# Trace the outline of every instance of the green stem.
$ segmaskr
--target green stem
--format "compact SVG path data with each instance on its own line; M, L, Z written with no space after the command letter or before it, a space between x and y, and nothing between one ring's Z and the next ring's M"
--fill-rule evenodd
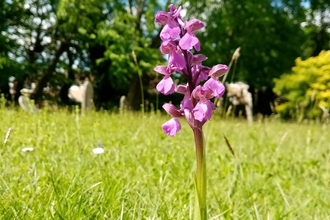
M195 179L197 199L196 203L195 212L195 220L206 220L207 218L206 196L206 166L205 153L204 138L201 124L199 122L197 128L193 128L194 137L195 141L196 153L196 175Z

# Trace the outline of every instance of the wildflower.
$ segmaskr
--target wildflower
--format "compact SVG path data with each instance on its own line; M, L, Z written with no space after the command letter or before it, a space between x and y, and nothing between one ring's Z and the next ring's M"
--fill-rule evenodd
M177 132L181 129L181 125L177 118L173 118L171 119L167 122L162 125L162 128L164 132L170 136L175 136Z
M94 154L103 154L104 152L104 148L98 147L96 148L94 148L93 151Z
M197 52L200 50L200 44L198 39L195 34L199 30L206 26L200 20L193 18L188 21L183 20L179 14L181 7L177 8L172 4L169 6L170 12L159 11L155 17L155 22L164 26L160 36L162 43L160 47L161 52L168 55L168 66L157 66L153 69L165 77L157 84L156 89L161 93L167 95L177 92L185 95L179 109L174 112L180 112L180 117L184 116L189 118L188 123L195 126L194 120L201 121L202 125L212 117L212 112L216 109L214 105L210 100L213 98L218 98L222 97L225 91L225 86L217 79L228 71L228 67L222 64L218 64L212 67L203 66L202 62L208 58L202 54L193 54L191 50L194 48ZM162 126L164 132L173 137L181 128L179 121L177 119L178 115L174 115L173 106L163 105L164 108L174 119L167 122ZM171 76L175 72L182 74L187 78L188 84L175 86Z
M196 19L191 19L191 20L186 23L185 22L184 28L186 31L186 32L179 42L180 47L184 50L189 50L193 48L194 47L196 51L200 51L200 43L198 39L195 35L194 32L204 27L204 23Z
M29 152L34 151L34 148L32 147L24 147L26 148L22 148L22 152Z
M211 98L218 98L222 97L225 91L225 86L217 79L228 71L228 66L221 64L217 64L211 68L203 65L202 62L208 58L202 54L195 54L190 50L200 51L200 40L195 36L196 31L201 30L205 25L200 20L193 18L188 21L183 20L180 15L181 7L177 8L172 4L169 7L169 12L159 11L155 17L155 22L164 26L160 34L162 42L160 48L161 53L168 55L168 65L155 67L155 71L165 76L158 84L155 88L161 93L167 95L176 92L184 95L179 108L171 104L164 104L163 108L172 118L163 124L162 128L165 133L170 136L175 136L177 132L182 128L178 118L184 117L193 131L195 141L197 166L196 171L196 187L198 204L196 217L198 219L205 220L207 211L206 206L206 175L204 139L202 128L206 121L210 120L212 116L212 112L216 109L215 105L211 102ZM187 79L187 83L175 86L170 76L175 72L181 74Z
M163 54L167 54L168 56L168 68L170 68L172 70L178 70L176 71L181 72L186 68L186 64L185 59L183 55L183 53L181 49L178 45L178 41L174 41L169 40L165 41L161 44L160 50Z
M160 35L160 37L163 41L170 40L174 39L178 37L181 31L181 28L179 23L177 19L181 17L180 16L181 7L177 9L177 8L170 6L170 12L164 12L162 11L156 14L155 21L159 24L164 25L164 27L161 32Z
M97 144L99 146L95 148L94 147L93 152L95 154L103 154L104 153L104 149L102 144L100 140L99 140Z
M166 94L171 94L173 93L175 88L174 83L170 76L172 72L168 70L167 66L158 66L154 68L155 71L161 74L165 75L163 79L157 84L157 90L161 92L163 94L168 95Z

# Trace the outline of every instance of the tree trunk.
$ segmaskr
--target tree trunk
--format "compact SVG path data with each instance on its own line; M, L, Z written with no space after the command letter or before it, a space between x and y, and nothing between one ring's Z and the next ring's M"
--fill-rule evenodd
M48 67L46 71L41 77L37 83L37 85L33 95L34 95L35 104L39 107L41 103L41 99L43 94L43 90L47 83L51 78L54 73L55 69L60 57L65 50L67 46L67 44L63 41L61 41L61 42L55 53L54 57Z
M132 77L131 83L128 94L127 95L126 104L128 109L130 110L134 110L139 109L141 102L141 89L139 85L139 77L137 73Z

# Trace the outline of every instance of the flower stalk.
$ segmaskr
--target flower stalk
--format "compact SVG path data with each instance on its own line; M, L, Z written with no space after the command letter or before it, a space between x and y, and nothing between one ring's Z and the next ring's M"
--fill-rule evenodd
M195 178L196 192L197 196L195 208L195 219L198 220L206 220L207 218L207 209L206 202L207 190L206 169L206 159L204 141L204 136L202 130L203 129L195 128L197 129L193 129L195 143L196 151L196 169Z

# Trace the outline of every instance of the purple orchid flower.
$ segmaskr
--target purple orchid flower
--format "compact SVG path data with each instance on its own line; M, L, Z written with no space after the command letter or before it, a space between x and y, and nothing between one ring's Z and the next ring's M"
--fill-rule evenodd
M186 31L186 32L179 42L180 47L185 50L189 50L193 48L194 47L196 51L200 51L200 43L198 39L195 35L194 32L203 28L204 27L204 23L196 19L191 19L191 20L185 23L184 28Z
M225 86L217 79L228 71L228 66L221 64L217 64L211 68L203 65L202 62L208 58L202 54L195 54L190 50L201 51L199 39L195 35L196 31L200 30L205 26L204 23L194 18L188 21L183 20L180 15L181 7L177 8L172 3L169 7L169 12L159 11L155 17L155 22L164 26L160 34L162 42L160 49L161 53L168 55L168 66L158 66L153 70L165 76L157 85L156 88L160 93L167 95L176 92L184 95L179 108L171 104L164 104L163 108L172 118L162 125L163 132L170 136L175 136L182 127L178 119L184 117L193 131L196 149L196 188L198 205L195 208L200 210L194 214L196 219L207 220L206 193L206 178L205 153L203 129L203 125L212 118L212 113L216 108L210 99L222 97L225 91ZM175 72L181 74L187 79L187 83L175 86L170 76Z
M175 89L174 83L171 77L170 76L172 73L168 67L166 66L156 66L153 70L161 74L165 75L163 79L157 84L156 89L163 94L167 95L170 94L174 93Z
M200 43L195 33L200 30L205 26L203 22L194 18L187 21L183 20L180 15L181 7L177 8L171 4L169 7L169 12L159 11L155 17L155 22L164 26L159 36L163 42L160 47L161 52L168 55L168 66L158 66L153 70L165 76L157 85L156 88L160 93L167 95L177 92L185 95L180 105L180 109L176 109L174 105L163 105L164 109L174 118L179 118L172 112L179 112L181 118L188 114L184 112L190 111L189 116L203 124L207 121L211 119L213 110L215 110L215 106L210 100L215 97L218 98L222 97L225 91L225 86L217 79L228 71L228 67L222 64L218 64L212 67L203 66L202 62L208 58L202 54L193 54L191 50L194 48L196 51L200 51ZM178 85L176 89L171 76L173 72L181 73L187 77L188 81L187 85ZM166 122L163 128L164 132L172 136L174 135L173 132L177 132L181 129L175 129L180 122L172 120L170 123ZM205 81L204 86L199 84ZM174 128L169 130L170 125ZM195 126L193 122L191 124Z
M160 50L163 54L168 54L168 66L172 68L176 68L181 72L185 67L186 69L186 64L185 59L182 52L181 48L177 46L177 41L173 41L167 40L168 41L164 41L161 45Z
M177 118L173 118L171 119L162 125L162 128L164 132L170 136L175 136L177 132L181 129L181 125Z

